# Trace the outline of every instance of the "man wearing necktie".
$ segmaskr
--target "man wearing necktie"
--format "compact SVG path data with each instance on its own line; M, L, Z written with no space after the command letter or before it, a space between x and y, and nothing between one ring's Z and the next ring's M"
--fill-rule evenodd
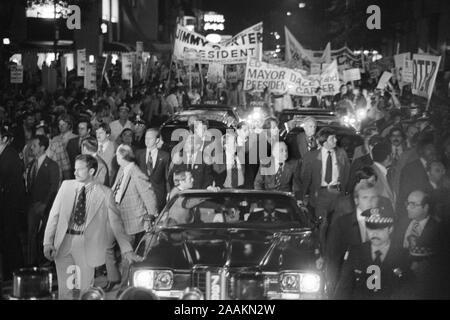
M166 196L169 191L169 185L167 181L168 175L168 170L170 162L170 154L157 148L160 141L160 131L156 128L151 128L146 131L145 138L146 149L138 150L136 154L137 163L142 172L146 173L154 189L154 191L157 199L158 213L163 209L166 202Z
M413 284L407 251L400 247L395 246L391 239L393 228L394 220L392 211L384 208L375 208L364 211L362 214L365 218L365 222L369 241L362 244L351 247L347 252L341 274L336 289L334 298L341 299L400 299L410 298L412 293L411 290Z
M119 212L116 206L110 189L94 181L94 176L97 169L97 162L94 157L87 155L81 155L76 158L75 165L75 180L64 181L59 190L52 207L46 227L44 238L44 254L47 259L55 262L57 271L59 299L74 299L78 291L82 293L92 285L94 280L95 268L105 264L105 253L108 245L107 236L107 228L111 229L121 249L124 259L129 262L143 260L135 255L125 231Z
M391 144L392 152L392 157L393 165L395 166L398 161L404 150L405 136L402 129L398 127L393 127L395 128L392 128L389 134L389 139Z
M245 161L245 157L246 156L242 155L242 159L239 158L239 154L237 152L237 135L233 133L228 133L222 137L223 155L223 163L216 163L213 165L213 169L216 176L215 180L217 185L224 188L231 189L243 188L245 181L245 165L240 161Z
M40 233L40 225L45 223L46 218L51 206L53 200L57 193L60 181L60 175L57 163L46 156L46 152L49 146L49 139L45 136L37 136L32 140L31 147L31 151L36 159L31 163L27 173L27 188L29 199L29 206L27 215L28 229L28 237L27 264L32 265L42 262L42 255L38 255L38 250L42 252L39 248L38 241L42 239L42 230Z
M255 190L264 190L277 191L292 192L297 194L301 191L300 170L300 160L293 159L288 161L288 154L287 145L283 142L275 142L272 147L272 156L269 165L261 165L255 180L254 185Z
M338 198L343 194L348 181L350 166L349 160L345 151L337 146L336 132L331 128L325 127L320 130L317 135L318 141L321 148L315 151L307 153L303 161L301 172L301 177L302 187L299 197L303 201L307 200L306 195L309 195L309 200L307 204L315 214L316 219L322 219L320 230L320 238L322 249L325 249L327 230L337 203Z

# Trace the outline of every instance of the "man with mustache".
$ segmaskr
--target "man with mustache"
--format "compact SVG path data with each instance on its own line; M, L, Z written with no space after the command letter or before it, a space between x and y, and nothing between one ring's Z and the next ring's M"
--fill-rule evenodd
M335 298L340 299L403 299L410 297L404 294L413 292L413 290L409 290L412 283L410 265L407 251L391 242L394 220L392 211L381 207L366 210L362 214L365 218L365 223L367 231L368 241L362 244L351 247L345 256L345 260L341 274L335 292Z

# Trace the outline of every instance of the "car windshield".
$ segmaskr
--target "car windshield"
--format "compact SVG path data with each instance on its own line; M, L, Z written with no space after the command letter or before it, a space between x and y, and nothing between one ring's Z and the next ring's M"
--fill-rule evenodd
M297 207L294 199L286 195L269 194L261 193L255 194L235 193L231 194L217 193L203 193L198 194L181 194L170 202L158 221L157 225L167 227L197 224L218 224L222 223L229 224L265 223L269 224L280 223L304 223L302 215Z
M203 110L188 110L182 111L178 114L177 119L180 121L186 121L192 116L197 116L204 119L219 121L225 121L230 114L227 111L207 110L201 109Z

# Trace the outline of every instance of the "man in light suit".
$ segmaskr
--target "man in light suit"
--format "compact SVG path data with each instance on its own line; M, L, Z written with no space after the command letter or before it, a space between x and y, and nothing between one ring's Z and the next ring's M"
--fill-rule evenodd
M81 155L76 158L75 165L75 180L64 181L54 201L47 224L44 237L44 254L47 259L55 262L57 271L59 299L69 299L74 298L72 290L77 289L81 292L88 289L93 282L94 278L95 268L105 263L105 253L108 245L107 238L107 227L111 228L120 246L124 258L129 262L142 261L141 257L136 256L126 234L110 189L94 181L94 177L97 167L97 161L92 156Z
M94 180L101 184L102 184L108 187L110 186L109 174L107 165L103 159L97 155L98 145L97 139L93 137L88 137L82 141L81 150L82 154L94 156L93 157L97 160L98 164L98 168L96 174L95 172Z
M131 244L134 250L146 231L150 230L152 221L154 221L158 214L156 196L148 177L139 169L135 162L135 156L130 146L121 144L118 148L116 154L117 160L120 166L117 178L112 188L114 199L120 211L120 215L124 224L125 231ZM115 263L114 246L114 239L111 234L109 238L110 244L107 249L106 256L106 266L109 279L116 278L108 283L105 288L106 291L111 291L116 284L120 284L118 270ZM126 274L127 265L125 265L122 274Z
M320 229L320 237L323 248L325 248L326 235L329 221L331 221L331 214L334 210L338 199L343 194L348 181L350 166L349 160L345 150L336 147L337 142L335 130L325 127L320 130L317 135L318 141L321 148L315 151L307 153L303 161L301 172L301 177L302 187L299 195L299 199L305 200L305 195L309 194L309 206L314 210L316 218L322 218L323 220Z
M103 122L96 131L96 135L98 142L98 148L97 155L103 159L107 165L109 174L109 180L110 182L114 181L118 168L117 158L116 160L115 154L117 147L116 143L109 139L111 132L109 125Z
M374 146L372 153L374 163L372 166L375 172L377 177L377 181L375 185L379 195L389 199L393 207L395 207L395 202L396 200L394 192L392 190L391 185L392 175L390 171L391 169L388 170L392 163L392 158L390 144L381 143Z

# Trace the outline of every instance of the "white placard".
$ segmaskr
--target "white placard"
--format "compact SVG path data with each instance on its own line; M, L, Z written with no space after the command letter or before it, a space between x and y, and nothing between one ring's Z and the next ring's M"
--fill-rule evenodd
M86 49L80 49L82 50L77 50L77 76L81 77L85 75L86 56Z
M10 83L13 84L22 84L23 82L23 66L21 65L12 65L10 68Z

